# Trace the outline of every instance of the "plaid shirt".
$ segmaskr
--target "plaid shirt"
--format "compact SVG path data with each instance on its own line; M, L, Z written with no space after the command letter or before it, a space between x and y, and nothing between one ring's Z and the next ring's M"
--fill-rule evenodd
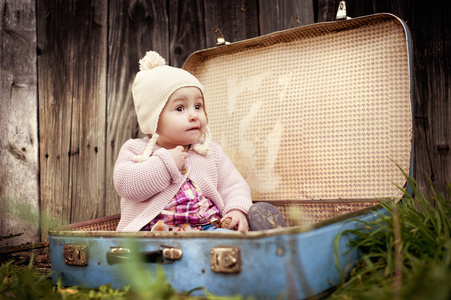
M203 196L202 191L191 182L188 178L181 187L179 191L172 199L161 213L154 218L151 222L140 230L145 231L150 230L160 219L167 225L189 224L194 225L203 225L214 222L219 220L220 216L220 212L214 203L210 200Z

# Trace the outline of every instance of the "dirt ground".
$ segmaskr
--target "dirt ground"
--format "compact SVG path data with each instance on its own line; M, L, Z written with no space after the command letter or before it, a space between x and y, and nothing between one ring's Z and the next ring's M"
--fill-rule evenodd
M0 265L10 261L14 261L15 266L16 265L25 267L29 265L31 259L33 258L33 265L37 270L43 274L47 274L51 272L51 264L49 250L48 245L41 245L41 247L37 249L32 249L24 250L20 251L20 249L33 248L29 245L25 244L25 245L14 246L10 247L0 246Z

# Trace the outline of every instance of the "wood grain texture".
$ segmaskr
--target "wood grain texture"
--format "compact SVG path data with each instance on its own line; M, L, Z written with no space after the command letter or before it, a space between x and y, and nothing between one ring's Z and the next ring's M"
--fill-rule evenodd
M335 20L339 3L339 1L333 0L315 0L314 3L315 9L314 13L315 19L315 23L322 22L332 21Z
M276 31L292 28L303 25L314 23L314 17L313 8L314 10L313 0L295 1L297 0L259 0L260 22L260 33L261 35L270 33Z
M219 27L227 42L234 42L255 37L259 35L258 6L258 0L227 1L220 1L215 2L204 0L205 14L206 47L208 48L216 46L216 38L214 30Z
M42 224L44 233L50 227L59 224L70 222L71 206L67 179L68 175L70 140L70 126L71 114L70 103L72 88L72 76L70 69L71 54L69 50L71 41L68 34L71 30L70 22L62 22L62 20L70 20L70 7L44 1L37 1L38 62L39 116L40 156L40 186L41 212L52 215L56 218L52 224Z
M169 8L168 12L169 16L169 28L170 50L170 65L174 67L182 67L185 60L192 52L206 48L205 17L204 19L203 0L169 0Z
M104 1L62 3L58 1L38 1L38 44L40 55L38 61L40 155L41 169L41 209L61 223L76 222L103 216L104 212L105 152L106 88L106 68L107 6ZM43 223L43 238L45 238L48 225Z
M37 117L36 48L36 28L35 3L31 0L21 0L17 1L0 1L0 12L1 16L0 29L0 236L12 234L25 233L22 236L2 241L4 246L26 242L39 242L39 227L35 224L25 222L28 209L36 214L39 208L38 151Z
M414 97L415 125L415 137L416 175L417 182L421 189L432 195L432 191L429 187L429 179L434 185L436 190L442 193L446 190L447 184L451 182L451 132L450 128L451 122L451 62L450 58L451 48L451 23L449 17L449 11L437 5L426 5L420 10L412 10L404 15L412 33L413 44ZM416 1L403 1L403 7L415 7Z
M144 56L147 51L153 50L169 60L169 41L168 20L165 0L154 1L150 2L141 0L129 1L111 1L109 9L108 66L107 121L105 191L106 195L105 210L105 215L112 215L120 212L120 198L116 192L113 183L113 169L120 148L128 139L140 136L136 115L134 107L131 88L136 74L139 70L138 61Z
M69 170L69 180L71 191L71 201L72 207L71 222L77 222L104 216L105 154L106 88L107 54L107 3L102 0L95 0L87 3L83 1L74 6L75 38L72 44L74 80L72 102L72 123L70 152L79 151L78 155L71 156Z

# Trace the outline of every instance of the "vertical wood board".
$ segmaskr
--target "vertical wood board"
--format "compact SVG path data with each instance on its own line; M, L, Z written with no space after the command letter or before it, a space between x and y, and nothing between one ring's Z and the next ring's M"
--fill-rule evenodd
M260 20L260 33L261 35L273 32L313 23L314 23L313 4L313 0L295 1L297 0L259 0Z
M325 22L335 20L337 12L339 1L333 0L315 0L316 6L316 11L314 11L314 15L316 16L315 22Z
M205 20L203 4L203 0L169 0L169 8L168 12L169 16L169 28L170 50L170 61L165 57L169 64L174 67L182 67L185 60L192 52L206 48L205 31Z
M451 122L451 61L450 57L451 49L451 23L448 10L436 4L426 5L420 10L411 9L409 13L405 13L406 20L411 29L413 42L414 83L415 132L415 136L417 181L419 188L431 195L428 179L433 183L437 191L444 193L451 180L451 132L450 128ZM405 0L402 7L414 7L415 0L409 1Z
M55 1L52 3L48 1L38 0L37 5L38 64L38 87L40 154L40 186L41 210L44 215L51 218L50 224L46 223L46 219L42 221L43 236L45 239L47 228L70 222L71 204L68 182L69 157L75 154L70 152L71 115L72 79L71 67L72 55L70 51L72 26L70 15L71 7Z
M38 69L40 137L41 185L41 209L56 222L67 223L91 219L104 215L105 148L106 92L106 41L107 25L106 21L107 7L105 1L95 1L91 2L75 1L72 5L58 1L37 1L39 49ZM55 224L43 224L43 236L45 237L47 227Z
M259 35L258 10L258 0L243 0L214 2L206 0L204 0L205 14L205 23L206 45L207 48L216 47L216 42L215 29L219 28L228 42L234 42L255 37Z
M107 48L107 23L108 6L104 0L78 1L73 7L72 16L74 23L74 33L71 48L73 55L72 71L73 75L73 89L71 103L72 109L70 153L78 152L77 154L70 156L69 176L68 180L70 185L72 211L71 216L71 222L78 222L104 216L105 212L105 168L106 102Z
M137 119L134 107L131 88L136 74L139 70L139 60L150 50L156 51L165 57L169 59L169 43L168 20L165 0L161 0L149 2L141 0L134 1L111 1L109 8L108 65L107 124L105 182L105 192L106 196L105 215L112 215L120 212L120 198L116 192L113 183L113 168L121 146L129 139L139 136Z
M23 233L22 237L2 241L2 245L18 244L26 242L39 242L38 212L39 210L38 153L37 113L36 54L36 21L34 0L21 0L19 1L0 1L1 18L0 27L0 166L0 236Z

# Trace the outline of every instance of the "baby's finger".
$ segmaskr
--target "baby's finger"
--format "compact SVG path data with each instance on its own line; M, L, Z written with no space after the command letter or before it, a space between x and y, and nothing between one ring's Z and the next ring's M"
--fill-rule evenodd
M177 146L173 149L183 152L184 148L183 146L179 145L180 146Z
M228 229L229 229L233 230L235 226L239 223L239 220L236 218L232 218L230 223L228 227Z
M238 231L241 232L245 233L246 232L249 230L247 222L239 222L238 227Z

